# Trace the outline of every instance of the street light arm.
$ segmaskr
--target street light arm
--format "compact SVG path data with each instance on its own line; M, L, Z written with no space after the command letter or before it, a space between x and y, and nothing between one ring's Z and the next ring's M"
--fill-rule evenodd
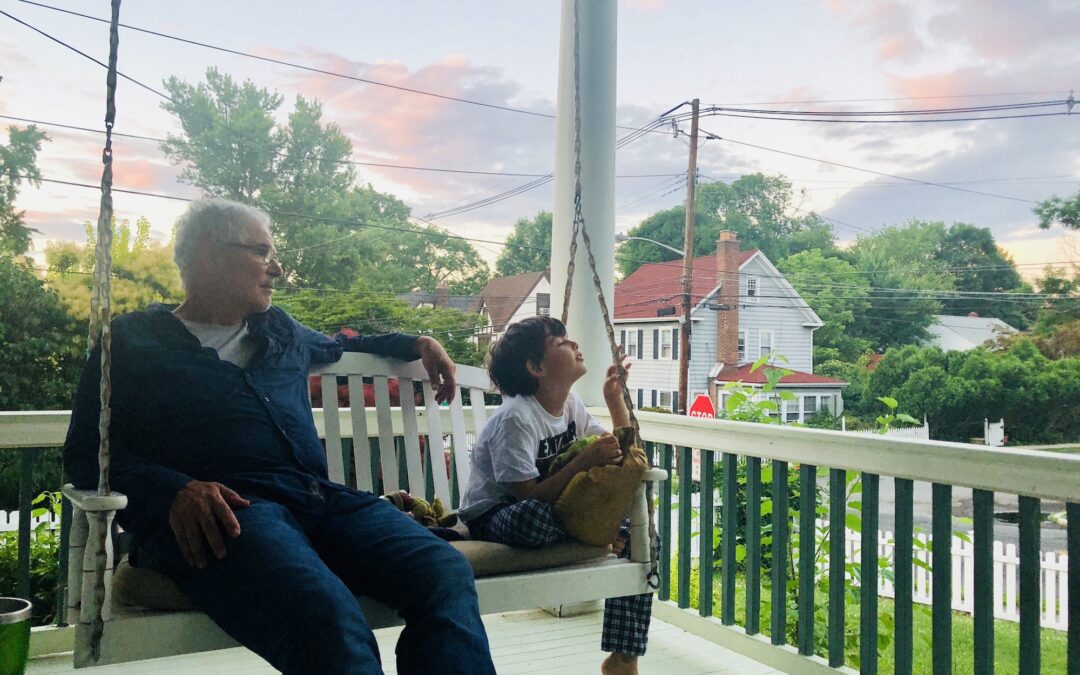
M675 253L681 257L685 257L685 252L676 248L655 240L643 237L633 236L629 236L622 234L615 234L615 242L621 243L630 240L637 240L649 242Z

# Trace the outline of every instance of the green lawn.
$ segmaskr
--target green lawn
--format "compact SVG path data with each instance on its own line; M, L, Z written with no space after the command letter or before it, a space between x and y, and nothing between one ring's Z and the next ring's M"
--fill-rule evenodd
M1019 624L998 619L995 623L995 670L1001 673L1019 673ZM973 673L973 622L970 615L954 611L951 641L953 645L953 672L958 675ZM930 607L916 604L913 617L914 649L913 673L928 673L932 671L932 632ZM1042 629L1042 674L1066 673L1067 642L1066 632ZM845 633L848 637L845 664L854 667L858 656L859 605L848 600L845 609ZM736 585L736 623L744 627L745 593L744 578L739 574ZM894 650L891 638L886 647L879 649L879 671L891 674L894 670ZM763 582L762 592L761 633L771 635L771 619L768 607L769 587ZM696 567L691 574L690 604L694 608L698 607L698 577ZM714 577L713 598L713 612L718 617L720 610L720 580L718 575ZM893 600L879 597L879 615L893 615ZM819 618L827 616L827 597L815 597L815 605ZM672 600L676 600L677 584L677 562L672 561ZM820 620L815 627L815 635L820 636L819 644L823 643L828 627ZM793 635L796 618L790 609L788 615L788 634ZM823 649L819 655L827 656Z

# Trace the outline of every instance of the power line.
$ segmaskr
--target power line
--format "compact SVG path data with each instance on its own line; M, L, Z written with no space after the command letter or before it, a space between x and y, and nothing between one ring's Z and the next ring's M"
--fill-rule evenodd
M958 186L939 183L912 178L818 158L808 156L724 137L709 132L703 131L711 139L717 140L794 157L811 161L822 163L908 182L968 193L1031 204L1037 204L1040 202L1021 198L969 189Z
M866 98L828 99L751 102L733 102L709 104L714 107L735 106L766 105L801 105L831 103L852 103L936 100L974 98L1009 97L1018 96L1034 96L1060 94L1065 90L1044 90L1042 91L1006 92L992 93L962 94L910 97Z
M349 160L337 160L332 163L381 168L491 176L520 177L545 177L549 174L490 171L396 164L364 161L348 159ZM0 118L33 125L59 128L76 131L104 135L105 131L92 128L0 114ZM163 138L141 135L113 132L113 136L158 143L177 142ZM657 178L678 176L683 175L678 173L659 173L657 174L617 174L615 178ZM178 141L182 145L197 147L198 144L188 141Z

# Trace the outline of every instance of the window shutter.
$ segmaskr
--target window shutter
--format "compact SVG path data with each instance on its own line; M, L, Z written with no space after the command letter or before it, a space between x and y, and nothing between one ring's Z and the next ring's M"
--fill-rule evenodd
M642 359L644 358L644 330L637 330L637 341L638 345L637 358Z
M671 393L671 410L674 414L678 412L679 400L679 392L673 390Z
M639 388L637 391L637 408L640 410L643 406L643 391L645 390Z
M626 337L626 333L625 329L620 331L619 344L620 348L623 352L625 354Z
M658 361L659 357L660 337L659 329L653 329L653 359Z
M680 341L679 330L679 328L672 329L672 360L679 360L679 343Z
M658 391L656 390L652 390L651 393L651 406L656 408L658 400L657 398L658 396Z

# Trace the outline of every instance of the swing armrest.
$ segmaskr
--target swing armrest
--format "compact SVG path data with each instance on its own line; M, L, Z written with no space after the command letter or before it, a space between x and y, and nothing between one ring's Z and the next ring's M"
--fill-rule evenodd
M645 482L662 482L668 480L668 475L667 470L655 468L649 468L645 473L642 479Z
M109 495L99 495L95 490L84 490L76 489L72 484L68 484L63 487L63 495L77 508L85 512L104 512L121 510L127 506L127 495L115 492Z

